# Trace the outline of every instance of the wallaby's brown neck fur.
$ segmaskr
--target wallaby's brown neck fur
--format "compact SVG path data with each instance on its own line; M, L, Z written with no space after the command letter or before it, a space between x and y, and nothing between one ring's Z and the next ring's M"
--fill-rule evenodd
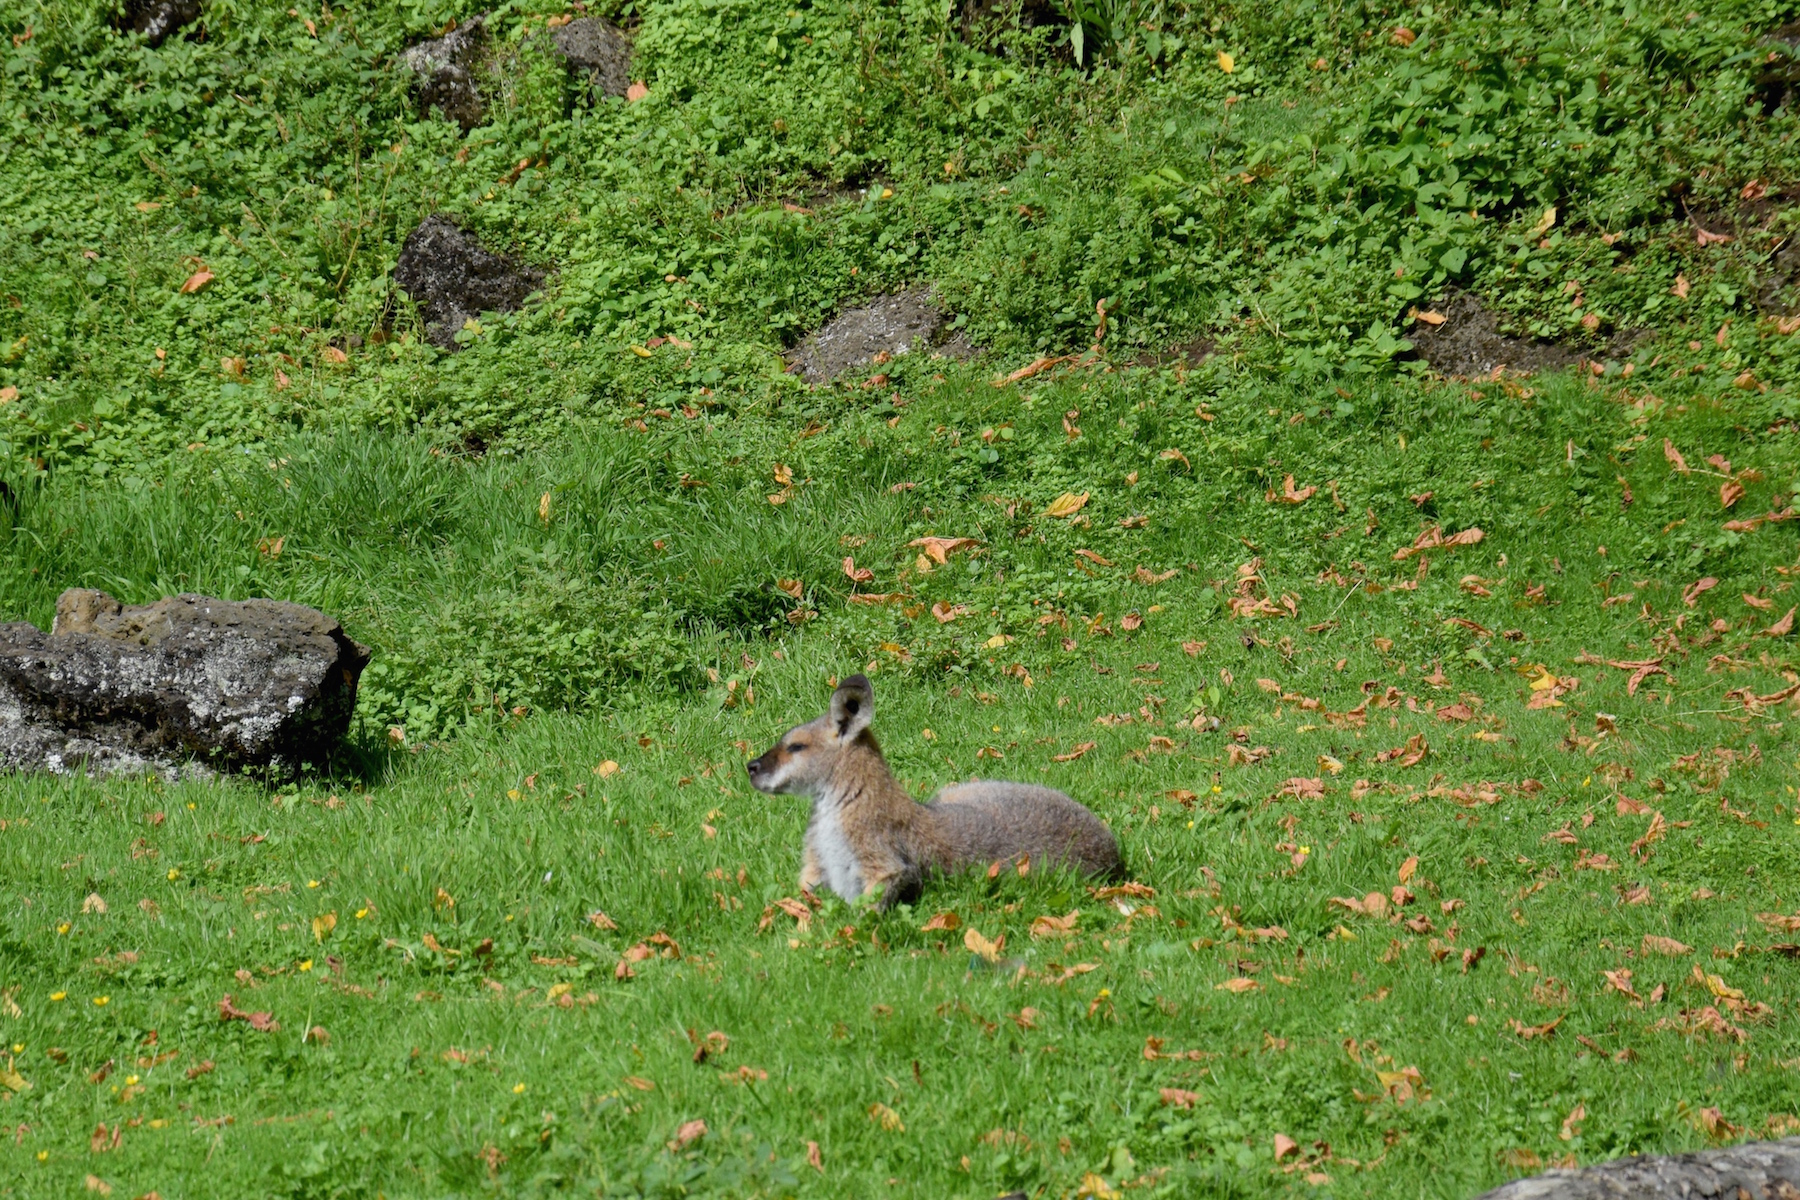
M921 807L895 780L872 732L864 730L842 753L831 774L827 788L817 799L841 810L853 808L871 813L879 811L896 820L916 820Z

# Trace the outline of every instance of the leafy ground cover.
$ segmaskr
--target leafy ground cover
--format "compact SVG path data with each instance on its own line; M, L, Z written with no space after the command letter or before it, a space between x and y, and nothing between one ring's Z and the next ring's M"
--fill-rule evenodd
M1800 811L1792 743L1796 453L1783 182L1792 177L1779 5L1602 6L1579 22L1557 7L1158 9L1091 19L1078 69L1059 27L966 34L961 13L915 5L783 8L685 1L626 10L647 98L590 104L532 41L548 13L497 9L498 103L473 132L418 116L391 56L464 12L423 3L257 12L207 5L204 36L144 48L90 5L17 5L0 15L0 264L1 613L45 624L62 588L282 596L328 609L376 651L344 758L298 780L0 780L1 1193L360 1195L1466 1195L1537 1166L1794 1131ZM1012 870L946 883L887 915L795 894L801 807L748 789L740 764L858 668L876 680L879 730L898 774L919 792L978 773L1050 781L1090 804L1119 832L1139 888L1115 895ZM467 329L457 354L431 349L387 278L405 230L436 207L555 271L540 303ZM931 281L987 356L965 365L914 354L813 391L780 374L780 350L846 302ZM1599 365L1552 376L1443 382L1408 356L1407 333L1452 287L1476 292L1521 335L1559 339Z

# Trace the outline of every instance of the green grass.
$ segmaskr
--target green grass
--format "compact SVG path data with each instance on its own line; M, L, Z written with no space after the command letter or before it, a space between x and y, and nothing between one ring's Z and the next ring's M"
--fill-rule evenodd
M1792 640L1758 633L1790 605L1792 538L1782 523L1719 542L1716 480L1677 475L1659 451L1667 435L1695 462L1763 401L1737 390L1641 412L1598 385L1553 378L1485 417L1502 426L1483 451L1465 389L1373 388L1352 415L1306 416L1294 391L1239 389L1200 418L1170 375L1071 373L1022 394L976 382L921 388L896 425L848 407L806 440L776 419L613 433L526 458L457 462L409 440L316 437L268 463L182 475L145 494L28 492L8 604L40 619L60 581L290 595L335 608L384 661L463 653L482 688L505 675L503 658L432 623L484 588L578 613L597 636L684 644L698 679L629 680L628 651L587 697L535 693L593 715L467 713L454 736L391 748L376 710L336 775L274 787L9 779L0 806L6 984L24 1015L5 1024L28 1090L0 1101L29 1131L5 1170L14 1195L66 1190L91 1172L132 1194L268 1193L425 1195L576 1188L634 1194L990 1195L1015 1185L1070 1195L1087 1173L1172 1194L1468 1195L1531 1162L1703 1145L1700 1109L1752 1130L1792 1109L1797 971L1754 914L1790 910L1800 845L1787 705L1751 715L1728 690L1779 691ZM794 892L803 805L749 790L741 761L824 704L827 678L861 668L876 679L879 728L898 775L918 792L981 772L1065 786L1114 825L1158 915L1126 917L1069 878L964 880L934 886L919 909L878 916L829 901L805 932L770 903ZM609 563L650 585L658 608L615 630L610 600L533 581L603 577ZM816 619L728 617L708 599L796 576ZM1299 615L1236 620L1224 611L1253 539L1270 597L1293 596ZM1391 888L1412 856L1415 930L1330 904ZM844 604L843 554L910 595L903 608ZM981 537L984 547L921 576L906 542L927 532ZM1331 1146L1317 1188L1273 1163L1274 1134ZM1007 944L997 969L922 923L939 910ZM1487 531L1478 545L1391 561L1434 524ZM1738 439L1732 452L1776 480L1793 471L1788 443ZM1555 709L1526 708L1537 663L1581 682ZM1627 673L1578 656L1662 659L1671 672L1626 695ZM661 931L681 948L614 978L623 951ZM1743 1043L1680 1028L1710 1002L1746 1033ZM1697 964L1769 1012L1736 1015L1691 975ZM281 1023L269 1034L218 1015L225 994ZM1298 506L1263 498L1291 470L1301 486L1337 481ZM517 627L493 633L553 662L555 634ZM1351 726L1330 719L1391 686L1406 695ZM1032 940L1032 919L1075 910L1074 935ZM795 497L769 505L774 455L794 466ZM1093 495L1072 522L1041 513L1065 489ZM1398 1103L1376 1074L1411 1067L1424 1081ZM1599 972L1624 967L1653 1004L1633 1006ZM687 1031L727 1034L730 1047L697 1065ZM985 464L979 431L1010 418L1015 435ZM1417 734L1431 750L1417 766L1377 758ZM1678 938L1692 955L1645 956L1644 934ZM94 1126L124 1124L120 1150L91 1153ZM1685 607L1698 560L1724 580ZM945 625L921 608L940 600L975 610ZM710 1132L678 1152L664 1146L694 1118ZM1320 779L1322 799L1282 794L1293 777ZM1202 1060L1145 1059L1148 1037ZM1654 811L1673 826L1637 857ZM1197 1092L1194 1108L1164 1106L1162 1088ZM904 1132L870 1118L876 1103L898 1112ZM1739 506L1766 512L1765 480ZM1473 721L1435 715L1461 699ZM1547 1039L1512 1031L1559 1020Z
M545 13L497 6L492 120L469 134L418 116L390 59L467 10L432 0L297 11L211 0L204 38L152 50L110 31L99 3L27 0L0 13L0 566L0 616L46 624L64 587L99 586L132 603L183 590L315 604L375 650L345 752L295 780L0 780L0 1196L419 1196L564 1193L655 1196L1465 1196L1544 1163L1690 1148L1793 1128L1800 968L1762 913L1800 914L1800 793L1793 685L1798 521L1776 520L1800 492L1788 269L1796 117L1755 90L1785 4L1556 6L1093 7L1079 72L1059 30L966 39L948 8L667 0L605 10L634 26L646 101L590 105L535 46ZM1054 783L1106 818L1149 897L1094 897L1080 880L1006 874L934 883L918 908L879 915L828 899L804 929L775 902L794 897L804 806L749 789L741 765L856 669L872 675L889 760L916 793L981 773ZM435 351L388 277L405 231L436 209L554 271L542 298ZM780 372L780 350L847 303L929 281L987 356L969 364L904 356L881 386L808 389ZM1407 357L1410 313L1453 288L1477 290L1516 330L1594 352L1602 373L1451 384ZM1086 350L1105 302L1105 352L1002 388L991 381L1040 353ZM1198 368L1130 364L1200 336L1220 351ZM992 964L928 921L945 912L1005 947ZM1392 892L1409 870L1402 910L1375 917L1333 902ZM927 534L980 542L936 566L910 544ZM1404 555L1418 540L1478 529L1480 541ZM1033 939L1034 920L1078 911L1071 933ZM222 998L281 1027L222 1019Z

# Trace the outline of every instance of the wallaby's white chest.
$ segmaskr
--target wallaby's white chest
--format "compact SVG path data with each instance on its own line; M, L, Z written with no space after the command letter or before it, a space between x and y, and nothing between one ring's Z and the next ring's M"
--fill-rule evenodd
M815 805L808 832L814 852L829 888L847 902L861 897L865 885L862 870L843 829L840 812L835 804L823 800Z

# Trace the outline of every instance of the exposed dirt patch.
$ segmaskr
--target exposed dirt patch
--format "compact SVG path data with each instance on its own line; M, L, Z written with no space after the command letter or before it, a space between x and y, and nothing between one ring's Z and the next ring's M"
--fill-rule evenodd
M1765 116L1770 115L1785 104L1791 105L1795 95L1800 89L1800 21L1787 23L1765 34L1765 60L1753 86L1753 94L1761 106Z
M581 18L551 31L552 43L573 71L586 77L596 97L625 97L630 85L631 43L622 30L600 18Z
M517 310L545 279L544 271L487 250L475 236L440 214L428 217L406 238L394 270L395 281L421 308L428 340L446 350L456 350L455 334L482 312L509 312Z
M1018 27L1028 31L1049 27L1066 30L1071 22L1050 0L963 0L960 8L959 21L963 40L968 44L1004 51L999 36L1016 21ZM1065 33L1056 47L1057 57L1072 62L1073 56Z
M454 121L466 132L480 123L485 115L485 105L474 76L486 41L485 14L473 18L439 38L421 42L406 49L402 57L403 64L413 74L421 111L428 113L435 109L446 118Z
M1435 371L1446 376L1474 377L1494 374L1498 369L1517 374L1558 369L1575 365L1582 356L1555 343L1504 335L1500 332L1498 317L1474 293L1454 292L1430 310L1445 317L1440 325L1419 319L1408 333L1417 355Z
M810 384L827 383L846 371L910 353L932 350L941 355L965 360L976 351L960 334L947 337L946 318L928 289L915 289L878 298L863 306L848 309L794 347L786 356L789 372L801 374Z
M1697 243L1736 242L1744 253L1758 259L1756 302L1761 310L1784 315L1800 309L1800 244L1796 244L1796 233L1800 233L1800 216L1792 190L1770 185L1760 179L1752 179L1724 202L1689 200L1685 195L1677 194L1677 215L1686 221ZM1800 85L1800 64L1796 64L1796 82Z
M129 0L118 22L118 27L141 34L151 47L158 46L175 31L197 20L200 14L199 0Z
M1800 296L1800 244L1791 238L1782 244L1767 261L1764 271L1759 272L1758 305L1763 311L1780 315L1792 315L1800 305L1797 301Z

